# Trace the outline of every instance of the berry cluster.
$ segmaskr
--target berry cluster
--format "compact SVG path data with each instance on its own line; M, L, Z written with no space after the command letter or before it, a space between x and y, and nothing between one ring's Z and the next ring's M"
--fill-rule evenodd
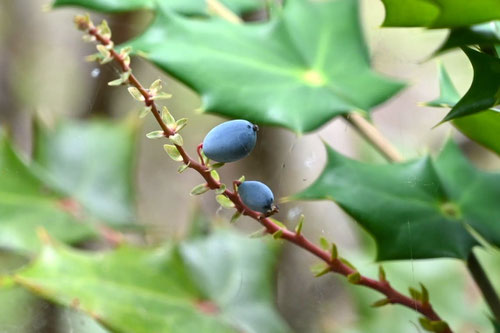
M215 127L206 135L201 146L202 150L206 157L217 162L224 163L237 161L249 155L256 145L258 126L251 123L245 120L231 120L223 123ZM243 203L253 210L263 213L268 216L277 211L277 207L274 203L274 196L270 188L261 182L257 181L245 181L237 185L238 192Z

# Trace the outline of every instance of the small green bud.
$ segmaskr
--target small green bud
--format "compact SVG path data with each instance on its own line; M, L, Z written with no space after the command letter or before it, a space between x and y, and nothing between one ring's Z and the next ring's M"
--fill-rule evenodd
M356 272L349 274L347 277L348 282L354 284L359 284L360 280L361 282L361 277L360 273L356 271Z

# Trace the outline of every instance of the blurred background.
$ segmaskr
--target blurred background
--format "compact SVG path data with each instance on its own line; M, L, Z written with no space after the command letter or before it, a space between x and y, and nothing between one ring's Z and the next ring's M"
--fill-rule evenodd
M8 129L17 147L29 157L32 149L32 121L35 116L50 124L60 117L86 119L97 117L123 118L139 110L139 105L131 100L126 89L108 87L107 82L116 77L116 69L111 65L100 66L83 61L85 56L94 52L93 47L83 42L72 22L73 16L86 11L79 9L44 10L48 0L2 0L0 4L0 126ZM437 61L443 62L460 92L465 93L472 79L472 69L464 54L457 51L449 52L437 58L429 58L447 34L444 30L400 29L380 28L385 13L381 1L363 0L362 5L362 20L374 67L380 72L407 82L409 86L393 99L379 107L374 114L374 122L407 158L417 157L429 152L436 153L451 134L475 164L483 169L498 170L500 162L496 156L459 134L447 123L433 129L449 110L422 107L417 104L438 97ZM285 244L276 277L276 301L282 315L297 332L419 332L415 314L403 308L390 307L374 310L368 306L378 298L376 293L347 285L344 280L333 275L314 278L309 270L315 258L299 249ZM324 166L325 154L321 139L344 154L370 162L382 162L381 157L339 118L316 132L299 137L287 130L262 127L256 151L246 160L226 166L221 172L222 179L237 179L243 174L249 179L261 180L270 185L276 196L281 197L298 192L314 181ZM191 216L198 207L217 224L226 225L231 213L220 209L212 196L194 198L188 195L192 187L200 183L199 176L191 171L177 175L177 165L164 154L161 142L146 139L145 134L157 128L153 118L147 116L142 123L138 142L137 176L139 221L146 225L146 239L152 243L165 239L181 239L188 229ZM463 264L456 260L441 259L424 261L392 262L385 265L392 282L402 290L421 281L429 287L435 308L460 332L492 332L484 305ZM294 225L301 213L306 216L305 232L312 240L323 236L337 244L341 254L358 265L363 273L374 276L378 266L373 261L375 250L373 240L333 203L325 202L295 202L281 205L280 219ZM37 299L22 291L0 292L0 332L100 332L101 328L88 318L68 310L63 310ZM166 91L174 95L166 104L175 117L188 117L190 122L183 135L186 147L196 147L211 128L224 119L199 112L200 100L196 94L141 59L132 61L135 75L145 84L160 78L166 82ZM141 32L153 18L150 12L136 12L107 17L117 44ZM478 254L488 267L498 269L489 273L500 277L500 254L483 251ZM248 235L259 228L253 220L242 219L235 227ZM11 258L0 262L4 270L17 264ZM94 22L106 16L92 12Z

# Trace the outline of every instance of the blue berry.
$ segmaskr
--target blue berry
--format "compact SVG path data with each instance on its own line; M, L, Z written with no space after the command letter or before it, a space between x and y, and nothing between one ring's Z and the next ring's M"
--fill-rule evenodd
M246 157L253 149L256 143L258 127L255 125L245 120L231 120L223 123L213 128L206 136L203 142L203 152L208 158L217 162L232 162Z
M258 181L245 181L238 186L238 191L241 199L244 204L253 210L263 213L268 213L274 210L274 196L272 192L269 187L262 183Z

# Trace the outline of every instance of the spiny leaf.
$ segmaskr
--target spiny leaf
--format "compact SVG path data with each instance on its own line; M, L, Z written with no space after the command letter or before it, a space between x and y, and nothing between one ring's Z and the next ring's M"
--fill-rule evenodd
M76 250L62 246L46 246L36 261L17 274L15 278L17 283L44 298L70 308L77 299L81 311L92 315L114 332L133 333L170 332L183 333L202 332L235 333L244 331L253 332L286 333L290 331L278 314L273 303L273 277L277 251L275 246L225 232L219 232L207 237L200 237L177 244L167 244L154 248L142 248L128 245L98 254ZM235 275L242 278L236 289L231 282Z
M139 128L137 122L129 118L121 122L101 120L81 121L60 120L54 127L49 128L37 121L35 129L34 152L34 159L38 166L42 167L44 175L53 187L66 194L68 198L72 198L82 205L82 208L104 222L119 225L129 225L136 220L135 203L135 160L137 156L136 143Z
M474 69L474 78L471 86L465 95L454 105L452 109L443 121L447 121L486 110L500 104L500 59L468 48L463 48L463 50L471 62Z
M0 131L0 182L0 236L0 247L25 255L38 251L41 245L35 229L42 227L49 231L55 238L68 243L75 243L96 237L96 233L94 229L84 217L81 205L76 201L49 189L46 183L39 176L39 170L26 165L21 159L5 136Z
M497 140L497 135L500 131L500 111L491 109L478 112L471 115L457 118L451 121L456 128L471 139L500 155L500 140ZM440 65L439 70L440 96L436 99L425 104L429 106L440 107L447 107L451 108L455 106L460 99L459 95L443 65Z
M404 86L371 70L367 48L362 37L357 0L318 1L304 0L287 1L283 12L268 22L237 25L217 19L209 20L193 20L176 16L162 4L154 22L145 33L131 42L135 50L146 52L154 63L199 92L204 103L203 110L233 118L243 118L256 123L282 126L297 132L307 132L316 129L334 117L345 114L355 109L368 110L390 98ZM304 112L302 103L308 101L308 112ZM204 66L198 67L199 59L204 59ZM266 82L267 88L262 90L262 82ZM232 82L222 86L219 82Z
M469 225L486 240L496 246L500 246L500 225L494 221L500 220L500 207L494 198L500 197L500 174L479 171L464 158L457 146L450 140L435 160L428 157L406 162L383 165L366 164L347 158L327 146L328 162L320 177L307 189L294 196L295 199L334 199L346 212L357 220L375 239L378 249L378 260L397 259L411 259L445 257L467 258L472 248L477 242L464 225Z

